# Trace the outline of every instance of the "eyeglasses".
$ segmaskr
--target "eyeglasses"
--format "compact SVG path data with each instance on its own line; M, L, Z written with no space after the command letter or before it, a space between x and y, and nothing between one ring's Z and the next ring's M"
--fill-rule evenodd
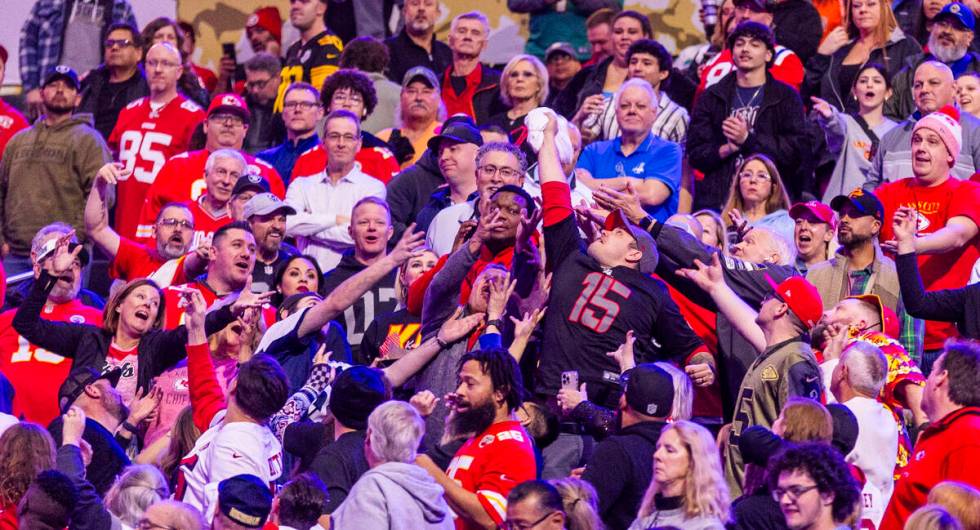
M347 93L335 92L330 101L341 103L348 102L358 104L362 104L364 100L360 94L352 93Z
M771 175L764 173L753 173L750 171L744 171L740 173L739 172L738 176L740 180L751 180L768 181L772 181Z
M557 512L558 511L552 511L532 523L526 523L515 521L504 521L501 527L504 530L530 530L537 526Z
M479 166L478 169L484 177L492 177L497 174L504 178L508 179L515 178L520 175L520 171L505 167L501 167L499 168L493 165L487 165Z
M215 123L221 123L225 125L229 125L236 126L244 125L244 122L241 117L236 115L230 114L223 114L216 114L208 117L208 120Z
M271 77L264 80L258 80L246 82L245 85L246 89L251 90L259 90L264 89L267 85L272 79Z
M152 69L160 68L165 69L176 68L179 64L171 61L147 60L145 64L147 68Z
M105 39L104 44L105 48L112 48L116 46L123 47L128 47L133 45L133 41L129 39Z
M508 74L510 78L522 77L527 78L537 77L536 73L532 71L512 71Z
M784 495L788 496L790 501L794 501L806 493L819 487L815 484L808 487L798 486L791 486L787 488L776 488L771 493L775 502L779 503Z
M360 137L350 134L330 133L326 135L326 139L331 142L338 143L342 142L347 143L353 143L357 141Z
M191 230L193 229L193 223L187 220L171 218L167 218L159 221L158 225L170 228L188 229Z
M306 111L311 110L321 105L317 102L300 101L302 102L291 101L283 104L283 108L286 110L299 110Z

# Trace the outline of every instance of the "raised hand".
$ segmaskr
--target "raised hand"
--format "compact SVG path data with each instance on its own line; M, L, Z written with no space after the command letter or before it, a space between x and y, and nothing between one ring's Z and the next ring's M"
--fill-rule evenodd
M275 291L268 291L261 293L252 293L252 277L248 275L245 285L230 308L233 313L237 315L243 315L246 310L253 308L260 308L270 302L271 298L275 293Z
M515 242L515 253L532 250L531 239L536 229L542 218L542 213L540 209L536 209L529 217L523 210L521 216L521 221L518 227Z
M830 119L834 113L834 109L827 101L815 96L811 96L812 108L816 111L826 119Z
M916 251L916 243L917 227L918 214L915 209L907 207L901 207L896 210L892 220L894 240L886 241L881 244L883 249L904 254Z
M409 401L409 404L413 406L423 418L430 416L433 412L440 399L427 389L412 396Z
M694 260L695 269L679 269L676 274L689 280L693 281L696 285L709 294L725 284L723 269L722 269L718 253L713 253L711 265L706 265L699 260Z
M125 165L119 162L111 162L102 166L97 172L95 178L95 185L116 185L121 178L128 176L128 172L125 171Z
M490 294L487 306L487 316L488 320L502 318L506 311L506 307L507 303L514 291L516 286L516 279L512 280L509 275L505 277L497 277L490 280Z
M62 445L73 445L80 446L86 423L86 416L83 410L76 406L73 406L62 416L63 420L62 435Z
M50 274L53 276L60 276L71 269L75 261L84 247L76 244L75 250L69 250L70 245L75 235L75 231L72 230L57 240L56 246L50 263Z
M452 316L444 323L437 334L437 338L443 343L450 344L455 342L469 335L478 325L482 323L484 316L481 312L463 317L463 307L459 306Z
M640 197L631 183L627 181L627 185L623 189L619 190L604 185L600 186L593 191L593 198L600 207L610 211L617 209L621 209L628 219L634 224L638 223L646 217L646 213L642 206Z
M126 421L132 425L136 426L154 414L158 408L163 396L162 389L155 386L147 392L143 389L140 389L131 404L129 415Z
M518 319L512 316L509 318L514 325L514 341L521 339L526 340L530 337L539 324L543 317L547 307L538 308L531 312L525 312L522 319Z
M207 304L203 296L199 290L191 288L183 288L181 291L181 301L179 302L185 309L185 321L188 331L194 330L204 333L204 322L207 309Z
M401 265L413 257L420 255L423 251L422 247L426 233L420 231L416 232L414 222L408 226L400 239L393 249L388 253L388 258L392 260L396 267Z
M452 246L452 251L454 252L468 240L474 232L478 225L478 221L472 219L461 222Z
M817 53L821 55L829 56L832 55L847 43L850 39L845 28L843 26L839 26L828 34L818 48Z
M622 373L636 366L635 365L634 343L636 339L633 330L627 332L625 342L616 350L612 352L608 352L606 355L616 360Z

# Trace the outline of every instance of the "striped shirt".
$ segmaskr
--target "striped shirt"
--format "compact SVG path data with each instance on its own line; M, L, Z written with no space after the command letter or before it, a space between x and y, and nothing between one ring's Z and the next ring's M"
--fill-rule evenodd
M686 140L688 126L690 122L690 117L687 110L670 99L665 92L660 92L659 97L657 116L651 130L652 134L665 140L683 145ZM617 138L620 134L619 127L615 114L615 110L610 97L600 115L601 133L599 140L607 140Z

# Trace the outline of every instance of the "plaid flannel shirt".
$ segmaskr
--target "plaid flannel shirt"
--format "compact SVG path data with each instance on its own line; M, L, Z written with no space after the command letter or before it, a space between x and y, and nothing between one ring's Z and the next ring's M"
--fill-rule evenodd
M71 0L37 0L22 27L20 39L19 68L22 84L25 91L39 88L42 81L41 77L47 69L58 64L62 54L62 47L67 8ZM111 21L129 23L138 28L132 7L127 0L110 0L112 4ZM85 71L78 74L83 76Z
M896 313L899 319L900 327L900 335L897 339L917 365L921 364L925 332L925 321L913 317L906 312L900 298ZM867 269L850 272L850 294L853 296L865 293L872 274L870 265Z

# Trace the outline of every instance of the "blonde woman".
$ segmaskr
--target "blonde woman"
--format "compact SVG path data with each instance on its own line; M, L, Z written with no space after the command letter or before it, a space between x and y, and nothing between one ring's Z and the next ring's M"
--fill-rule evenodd
M928 502L943 507L959 520L964 530L980 530L980 491L970 485L959 482L945 481L934 486L928 495Z
M583 480L575 478L564 478L550 481L553 486L557 489L563 501L567 530L603 530L606 529L598 514L598 495L593 486L589 483Z
M723 530L728 517L729 505L729 492L722 471L720 458L712 436L707 429L690 421L678 421L667 426L661 433L653 459L653 477L641 504L637 518L629 530L643 530L661 527L673 526L687 530Z
M738 167L731 184L728 198L722 210L722 218L727 230L739 241L749 229L757 227L769 228L788 242L794 242L795 221L789 216L790 200L775 163L767 155L755 154L745 158Z
M888 79L893 79L903 66L906 58L921 52L921 47L915 40L906 36L899 27L888 0L847 0L844 24L831 31L823 41L815 54L807 63L802 92L805 102L811 96L817 96L840 110L853 114L859 110L857 100L849 96L855 79L865 63L879 63L885 67Z
M545 65L536 57L525 54L519 54L512 58L503 69L500 80L500 98L508 110L490 118L484 126L498 126L508 133L511 142L521 148L528 155L533 157L534 154L529 145L525 145L527 137L527 129L524 122L525 118L530 111L542 105L549 93L549 77Z

